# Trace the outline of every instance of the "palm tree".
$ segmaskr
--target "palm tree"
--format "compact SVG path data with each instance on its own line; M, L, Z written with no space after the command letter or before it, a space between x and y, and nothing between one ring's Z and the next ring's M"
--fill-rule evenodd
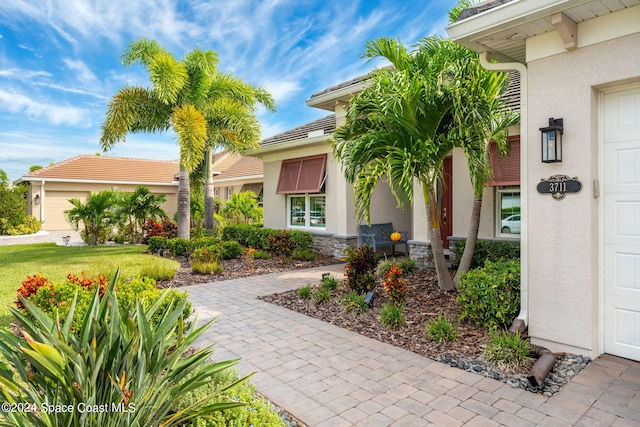
M160 205L166 201L166 196L163 194L154 195L147 186L138 186L133 193L117 193L117 201L116 206L117 216L123 217L124 221L129 227L131 235L132 243L136 244L140 241L142 228L148 219L165 218L169 217Z
M519 123L519 113L508 109L504 97L508 84L508 74L489 71L481 66L475 52L465 48L458 48L455 69L456 95L454 99L454 113L456 125L455 133L458 139L458 144L466 154L471 181L474 191L474 198L469 229L464 251L454 278L454 284L457 285L462 275L469 271L478 235L483 193L487 180L491 175L491 166L489 160L489 149L492 142L496 144L500 153L504 155L509 154L508 135L508 127Z
M263 209L258 205L257 196L252 190L239 193L234 193L226 203L225 207L221 211L222 214L234 224L238 224L242 223L246 224L260 222L263 220Z
M178 237L189 239L190 192L189 187L189 174L202 160L205 154L207 138L207 121L204 112L210 102L207 96L209 88L217 70L217 54L212 51L203 51L197 48L187 54L183 60L179 61L155 41L143 38L130 44L122 55L123 65L128 66L139 62L149 73L152 87L126 87L119 90L110 101L102 131L101 143L103 150L107 151L116 143L125 142L127 133L148 132L163 132L173 128L180 150L180 170L178 200Z
M68 219L74 230L78 230L81 221L84 226L84 230L82 233L83 240L89 245L97 245L105 234L111 229L115 219L115 214L113 209L115 196L113 190L105 190L97 193L91 192L89 196L84 203L78 198L69 199L69 201L74 207L64 212Z
M425 45L448 43L442 38L428 38L421 41L418 49L410 53L399 43L392 39L382 38L367 43L365 57L384 57L392 63L393 68L378 69L371 74L372 85L355 96L349 105L345 124L336 130L333 153L342 164L346 180L354 185L354 198L358 220L365 218L370 223L370 202L377 183L382 180L387 182L400 208L404 208L413 203L414 195L414 179L420 184L426 204L427 218L431 225L431 243L440 289L453 290L454 286L446 265L440 230L440 218L436 195L437 182L441 177L444 159L454 146L447 133L454 127L452 91L442 79L444 73L442 57L434 57L426 54Z
M257 147L260 140L260 126L255 116L256 105L260 104L270 111L275 111L275 103L271 95L263 88L252 86L229 74L217 74L214 79L208 91L208 98L213 101L206 110L205 114L207 118L207 151L205 155L205 182L204 189L205 211L205 228L209 234L213 234L214 222L214 189L212 164L214 151L220 148L236 153Z

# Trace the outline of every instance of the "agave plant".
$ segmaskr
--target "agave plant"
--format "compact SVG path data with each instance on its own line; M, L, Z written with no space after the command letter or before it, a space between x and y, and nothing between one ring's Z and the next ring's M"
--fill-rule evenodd
M31 426L166 426L177 425L195 417L206 416L218 411L245 405L225 398L226 392L249 378L243 378L215 391L216 395L202 394L201 399L177 410L177 403L184 394L206 385L214 374L237 363L240 359L213 363L209 361L211 346L189 353L193 343L216 319L197 327L197 320L187 326L183 313L186 300L166 312L155 326L150 320L163 303L166 293L147 310L138 302L133 312L122 314L115 296L116 274L102 299L96 292L82 322L80 333L75 335L71 329L77 298L76 294L66 319L52 318L27 299L21 299L31 316L12 308L12 312L22 325L21 338L5 330L0 330L0 354L7 363L0 362L0 402L2 406L0 425ZM213 399L221 403L209 404Z

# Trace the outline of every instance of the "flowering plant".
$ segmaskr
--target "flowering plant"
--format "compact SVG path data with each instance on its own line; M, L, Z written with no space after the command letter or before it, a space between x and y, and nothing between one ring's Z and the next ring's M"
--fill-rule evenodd
M397 304L401 304L405 302L407 291L407 282L402 277L402 271L397 264L393 264L385 273L385 278L383 284L384 289L387 293L389 302Z

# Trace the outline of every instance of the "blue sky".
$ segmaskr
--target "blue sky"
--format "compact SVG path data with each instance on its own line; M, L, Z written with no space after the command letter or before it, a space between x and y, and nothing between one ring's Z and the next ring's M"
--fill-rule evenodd
M147 74L140 66L124 67L118 58L130 42L142 36L156 40L180 59L195 47L218 52L220 71L233 73L250 83L267 88L277 101L277 113L258 111L264 138L324 116L328 112L307 107L304 102L312 93L367 72L378 64L361 59L365 42L382 36L396 38L408 46L430 34L444 34L448 11L456 4L456 0L399 1L395 0L188 0L50 0L46 1L2 0L0 4L0 167L13 181L27 172L30 165L46 166L73 156L100 152L100 129L110 97L126 85L149 86ZM162 159L178 159L178 149L171 133L159 135L141 134L127 136L127 143L117 145L108 155Z

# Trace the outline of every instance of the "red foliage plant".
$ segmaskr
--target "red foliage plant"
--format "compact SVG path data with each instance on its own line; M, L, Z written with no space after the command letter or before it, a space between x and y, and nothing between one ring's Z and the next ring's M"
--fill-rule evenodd
M86 277L84 272L81 272L82 277L79 277L74 274L70 273L67 276L68 282L77 284L86 288L92 291L99 287L99 296L102 297L106 290L107 284L107 277L100 273L97 277Z
M164 237L168 239L175 238L177 235L177 224L167 219L163 219L159 222L152 219L148 219L143 227L143 238L141 243L146 244L148 243L148 238L150 237L157 236Z
M21 310L25 310L26 308L19 298L20 295L26 299L35 294L40 287L51 284L47 278L43 277L41 273L38 273L32 276L27 275L27 279L22 282L21 287L17 291L19 296L16 298L15 305Z
M407 291L407 282L402 277L402 271L397 264L393 264L385 273L385 278L383 284L383 286L388 295L388 298L391 303L400 304L405 302Z

